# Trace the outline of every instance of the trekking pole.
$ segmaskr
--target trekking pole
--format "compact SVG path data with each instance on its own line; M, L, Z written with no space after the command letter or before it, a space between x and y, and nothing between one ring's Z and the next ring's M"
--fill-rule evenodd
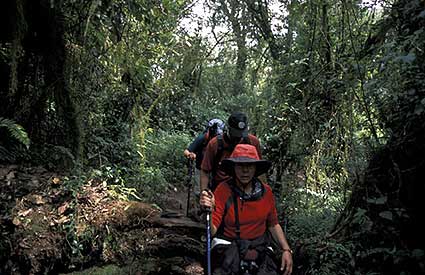
M211 275L211 226L210 222L211 218L211 209L207 209L206 217L207 239L207 275Z
M189 215L190 199L190 195L192 187L192 183L193 169L193 161L192 159L188 159L188 173L189 175L187 184L188 186L187 203L186 214L187 218Z

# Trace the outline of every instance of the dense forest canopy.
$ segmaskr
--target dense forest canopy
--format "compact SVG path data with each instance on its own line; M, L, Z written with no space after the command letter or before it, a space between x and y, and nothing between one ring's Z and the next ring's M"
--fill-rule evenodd
M217 117L225 120L232 111L245 111L249 117L250 131L260 137L265 157L274 163L268 179L276 193L290 242L297 248L294 273L306 274L417 274L425 272L425 229L422 224L425 190L424 178L425 164L425 3L420 0L241 0L194 1L186 0L95 0L73 1L45 0L4 0L1 5L0 62L0 158L1 164L40 165L49 170L68 171L72 188L78 190L83 182L94 175L119 188L114 190L126 198L161 204L162 195L169 186L184 186L187 174L182 152L210 118ZM10 248L2 240L0 263L9 261ZM10 232L10 227L0 224L1 232Z

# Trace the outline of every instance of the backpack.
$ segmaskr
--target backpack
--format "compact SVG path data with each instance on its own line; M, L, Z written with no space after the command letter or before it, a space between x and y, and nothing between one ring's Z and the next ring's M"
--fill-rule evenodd
M205 151L208 144L210 140L216 136L218 136L222 135L225 127L225 125L223 121L219 119L216 118L209 121L205 129L202 133L197 139L197 140L201 140L197 143L195 152L197 156L196 161L196 167L197 169L201 169L200 167L202 162Z
M216 136L220 136L222 135L224 131L225 125L223 121L219 119L213 119L208 122L208 123L205 130L204 131L204 147L206 147L206 146L210 140Z

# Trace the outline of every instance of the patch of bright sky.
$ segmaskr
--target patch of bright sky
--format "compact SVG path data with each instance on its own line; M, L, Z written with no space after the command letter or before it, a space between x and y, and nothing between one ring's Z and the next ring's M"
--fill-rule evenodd
M272 30L274 34L279 35L283 34L287 32L287 30L284 25L283 20L284 17L285 19L288 15L288 12L284 4L274 0L269 3L269 7L271 14L271 22Z
M385 2L389 2L388 1L378 0L362 0L360 4L361 7L366 7L370 9L375 9L379 11L383 9Z
M195 0L195 1L192 7L192 12L190 16L185 18L181 20L180 27L186 30L190 34L194 34L198 32L204 37L209 39L212 38L212 28L208 26L206 22L212 15L211 11L205 4L205 0ZM271 14L271 20L273 32L277 34L285 33L286 31L284 27L282 22L282 18L287 15L287 11L283 4L276 0L271 0L269 3L269 7ZM229 31L228 26L222 24L218 26L215 26L214 31L218 36L221 33L225 33Z
M206 21L212 14L208 7L205 6L205 0L195 0L193 6L192 6L190 15L187 17L182 19L180 23L180 27L184 29L191 35L195 34L199 32L203 37L208 37L211 33L211 27L207 27Z
M212 15L211 11L205 4L205 0L194 0L191 10L191 15L181 20L180 27L186 30L191 35L198 33L204 38L211 39L213 38L211 26L208 26L207 21ZM283 20L288 14L286 7L278 0L270 0L268 4L271 15L271 21L273 33L276 35L281 35L287 32L284 25ZM378 10L379 11L383 9L383 3L387 3L392 1L374 0L361 0L360 6ZM222 24L215 27L214 32L218 35L229 31L227 26Z

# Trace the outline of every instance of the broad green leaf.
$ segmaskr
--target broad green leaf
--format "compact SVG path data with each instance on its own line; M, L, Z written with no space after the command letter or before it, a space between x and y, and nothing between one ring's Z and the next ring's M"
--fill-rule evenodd
M383 211L379 213L379 216L383 218L391 221L393 220L393 216L392 212L388 211Z
M387 201L387 196L382 196L384 197L376 198L368 198L367 201L368 203L380 205L385 204Z

